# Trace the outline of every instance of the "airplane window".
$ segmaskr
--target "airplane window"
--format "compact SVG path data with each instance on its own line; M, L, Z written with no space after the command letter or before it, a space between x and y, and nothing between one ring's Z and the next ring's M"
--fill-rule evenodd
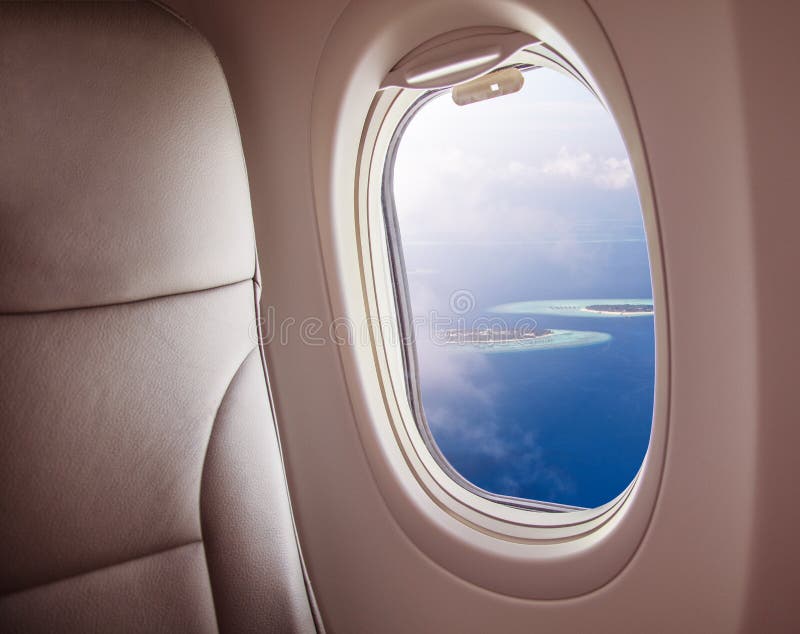
M584 85L568 75L544 67L525 70L523 88L517 92L461 106L455 104L449 90L425 94L409 111L394 137L384 179L384 204L402 329L409 396L420 430L442 466L467 487L522 507L530 501L555 504L555 509L595 507L614 499L635 479L647 449L653 416L655 343L651 278L642 214L630 161L613 117Z

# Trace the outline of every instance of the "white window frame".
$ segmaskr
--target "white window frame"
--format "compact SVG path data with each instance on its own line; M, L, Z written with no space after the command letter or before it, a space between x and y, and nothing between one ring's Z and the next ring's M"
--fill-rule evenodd
M383 64L404 54L388 53L410 22L425 17L426 23L443 25L454 19L445 2L426 5L426 13L405 12L401 5L392 6L393 18L381 12L345 14L333 30L321 62L313 105L311 142L315 205L333 317L368 326L368 340L339 350L358 431L375 483L400 529L420 549L451 573L479 586L511 596L544 599L577 596L606 584L631 560L649 524L659 491L667 434L669 379L667 303L656 210L646 157L636 117L621 70L593 14L573 5L547 4L547 16L528 9L536 0L511 0L518 12L505 23L524 32L546 35L547 44L534 47L538 65L552 67L567 63L570 74L583 81L612 113L623 136L634 171L644 219L650 257L656 328L656 395L650 446L637 478L618 497L601 507L555 513L543 508L520 508L485 497L458 484L433 456L418 427L405 392L405 375L383 215L382 182L388 147L397 126L421 92L389 86L375 92L389 68ZM560 37L561 29L579 36L584 57L578 58L571 43ZM513 57L498 65L532 62L530 57ZM490 4L480 9L485 16L500 5ZM470 17L462 12L458 17L462 23ZM388 32L378 25L392 23Z

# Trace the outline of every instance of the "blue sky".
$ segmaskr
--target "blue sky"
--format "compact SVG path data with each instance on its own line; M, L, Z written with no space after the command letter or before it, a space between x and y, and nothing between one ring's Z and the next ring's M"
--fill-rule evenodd
M559 269L559 290L568 281L583 295L603 255L585 247L626 240L645 245L642 220L632 172L624 145L612 118L592 94L571 78L546 68L525 73L527 82L519 93L458 108L447 93L426 104L411 121L399 145L395 166L395 199L404 247L413 254L407 272L417 294L414 308L442 307L448 289L468 287L483 295L501 280L517 278L523 272L513 269L514 262L505 262L506 271L485 263L526 247L527 260L534 254L538 257L525 265L542 269L541 279L553 279L553 267ZM638 296L650 287L647 268L628 292ZM415 253L437 245L421 258L413 257ZM572 271L572 280L565 279L568 271Z
M526 72L525 87L518 93L459 108L446 92L425 105L411 121L400 142L395 165L394 192L414 316L428 320L432 312L452 315L450 299L454 291L468 291L475 302L465 319L484 316L492 305L508 302L558 298L651 296L647 252L640 208L628 156L613 119L593 95L572 78L544 68ZM631 378L614 388L645 394L629 410L646 412L653 353L647 335L622 329L607 350L553 356L538 352L519 353L529 357L500 360L477 354L456 354L420 336L417 341L425 412L443 452L466 477L473 472L481 485L514 495L534 495L558 501L602 503L620 491L632 467L627 466L606 485L617 491L579 491L582 482L598 476L574 467L597 459L593 446L569 453L569 434L579 430L574 417L616 420L614 431L627 430L617 446L609 440L608 453L630 451L620 464L639 464L642 452L642 423L622 420L619 406L629 395L601 399L594 384L576 384L576 373L586 382L596 380L580 369L585 362ZM550 383L552 392L574 399L590 393L584 410L574 410L566 420L556 404L531 395L531 385L515 377L527 374ZM540 367L545 359L554 366L573 375L548 374ZM563 432L553 433L555 419ZM643 376L630 376L632 366ZM594 437L583 428L583 438Z

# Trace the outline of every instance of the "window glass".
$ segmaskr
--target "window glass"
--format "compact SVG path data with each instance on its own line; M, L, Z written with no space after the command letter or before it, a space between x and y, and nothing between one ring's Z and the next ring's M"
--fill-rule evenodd
M413 338L417 387L424 421L443 460L469 482L494 494L592 508L613 499L631 482L642 463L650 435L654 387L654 331L651 281L642 214L626 149L613 119L592 93L572 77L542 67L525 71L525 83L520 92L460 107L454 103L448 90L429 98L413 114L397 143L390 193L399 234L394 248L401 250L408 301L413 323L405 326Z

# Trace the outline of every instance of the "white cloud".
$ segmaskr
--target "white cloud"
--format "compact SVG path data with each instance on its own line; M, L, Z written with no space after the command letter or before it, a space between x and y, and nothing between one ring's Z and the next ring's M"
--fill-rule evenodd
M446 456L467 453L480 462L493 464L498 476L497 482L507 494L523 494L530 486L544 487L550 497L557 498L575 489L572 479L553 464L541 447L534 422L522 428L510 421L499 418L498 405L509 397L508 387L501 382L484 354L462 350L455 352L432 341L424 332L420 332L417 341L426 418L435 436L444 447ZM425 400L424 394L436 394L435 404Z
M574 480L551 462L542 447L534 430L530 429L521 434L514 424L497 420L493 401L487 401L473 393L472 398L466 394L461 395L462 400L466 399L470 406L470 413L466 414L454 407L426 408L426 417L434 434L445 447L445 456L450 452L461 453L467 450L475 459L492 461L497 477L496 481L504 493L510 495L524 495L524 491L532 486L549 491L547 497L557 499L568 493L574 492Z
M603 189L623 189L631 185L633 181L633 174L630 162L627 158L622 159L610 157L597 157L588 152L571 153L566 147L562 147L558 152L557 156L544 162L540 169L542 174L558 177L563 177L572 181L589 183Z
M593 154L585 150L573 151L565 146L548 157L527 161L516 159L495 160L459 146L431 148L424 152L401 152L396 166L394 194L404 238L428 240L445 235L452 241L574 240L573 222L580 217L586 219L597 202L584 191L586 187L609 192L630 189L633 185L633 172L628 159ZM563 198L568 201L569 214L552 208L543 201L558 199L560 192L563 187Z

